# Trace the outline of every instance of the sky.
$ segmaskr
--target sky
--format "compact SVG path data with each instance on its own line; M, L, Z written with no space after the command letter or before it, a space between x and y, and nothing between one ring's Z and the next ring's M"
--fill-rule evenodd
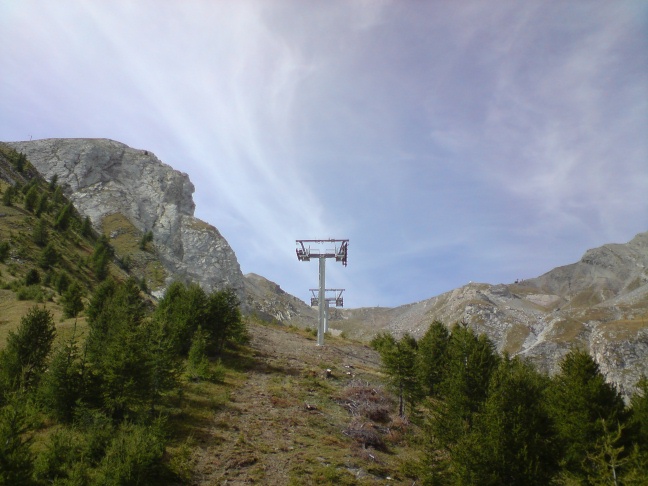
M235 251L243 272L260 274L306 302L318 282L318 261L299 262L295 254L295 239L349 239L348 267L327 260L327 288L344 288L345 307L395 306L424 300L473 281L497 284L538 276L555 267L578 261L586 250L608 243L625 243L648 228L648 3L644 0L478 0L201 0L56 0L3 0L0 4L0 141L48 138L109 138L152 153L165 163L188 174L195 187L196 216L217 227Z

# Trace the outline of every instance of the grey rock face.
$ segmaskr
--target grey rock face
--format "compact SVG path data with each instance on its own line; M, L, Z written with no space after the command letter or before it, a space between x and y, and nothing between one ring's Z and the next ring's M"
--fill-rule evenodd
M179 172L166 165L150 152L131 148L121 143L104 139L45 139L26 142L12 142L7 145L24 154L48 181L55 175L67 195L81 214L89 217L95 227L99 228L105 216L115 213L123 213L141 232L152 231L159 256L169 275L168 281L175 279L197 282L207 291L231 286L242 296L244 286L242 273L234 252L216 228L194 217L193 186L187 175Z
M648 232L638 235L627 244L610 244L587 251L579 262L557 268L537 278L516 283L493 285L482 283L472 283L427 300L394 308L336 309L331 315L330 328L342 330L352 337L368 340L380 332L389 332L397 336L407 333L420 338L435 319L448 325L463 321L478 333L485 333L495 344L498 351L525 357L545 372L555 373L563 357L575 346L587 350L595 358L606 378L628 397L642 374L648 375ZM301 317L289 315L289 319L298 322ZM265 296L266 302L273 302L272 298Z
M476 332L486 334L496 345L498 350L526 357L543 370L551 373L557 371L561 359L574 346L587 350L595 358L606 378L627 396L633 392L634 386L642 374L648 375L648 232L638 235L626 244L610 244L587 251L579 262L554 269L539 277L518 283L494 285L472 283L428 300L392 309L389 318L377 332L386 330L398 336L406 332L420 338L435 319L448 325L461 321L467 322Z

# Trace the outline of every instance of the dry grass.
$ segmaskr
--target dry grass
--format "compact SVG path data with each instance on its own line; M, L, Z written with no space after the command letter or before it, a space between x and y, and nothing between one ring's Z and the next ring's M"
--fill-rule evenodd
M530 333L529 327L521 324L514 324L508 332L505 338L505 343L502 349L503 352L506 352L512 355L520 351L522 348L524 342Z
M193 430L197 445L193 453L196 484L358 484L375 484L385 481L386 475L394 478L389 484L412 484L398 474L402 460L411 456L404 437L405 424L396 417L393 398L382 388L376 353L362 345L339 338L329 338L325 347L317 347L309 334L299 329L253 324L251 328L253 340L242 360L243 367L221 385L209 392L219 394L228 389L229 401L210 409L205 403L195 399L185 413L197 415L193 423L199 425L200 430Z

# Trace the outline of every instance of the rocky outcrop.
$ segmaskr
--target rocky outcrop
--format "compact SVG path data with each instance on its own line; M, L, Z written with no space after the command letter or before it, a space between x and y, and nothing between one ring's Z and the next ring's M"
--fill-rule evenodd
M206 291L232 286L243 298L244 282L238 261L232 249L216 228L194 217L193 186L186 174L177 171L162 162L150 151L134 149L115 141L103 139L47 139L25 142L14 142L6 144L24 154L45 178L50 180L56 175L66 194L81 214L89 217L96 228L101 228L105 217L114 214L122 214L142 233L152 230L155 249L167 272L167 283L175 279L198 282Z
M286 292L277 284L257 274L251 273L244 276L247 309L262 320L284 322L299 321L302 326L316 327L318 312L296 297Z
M498 351L525 357L546 372L555 373L563 356L575 345L587 350L595 357L604 375L628 397L642 374L648 375L648 232L639 234L627 244L610 244L587 251L579 262L554 269L537 278L515 283L494 285L482 283L472 283L427 300L394 308L332 309L329 324L332 329L342 330L351 337L368 340L380 332L388 332L398 336L408 333L420 338L434 320L438 320L449 326L457 322L465 322L478 333L485 333L496 345ZM289 323L299 323L302 316L285 314ZM270 303L278 299L269 296L272 286L267 284L265 301Z

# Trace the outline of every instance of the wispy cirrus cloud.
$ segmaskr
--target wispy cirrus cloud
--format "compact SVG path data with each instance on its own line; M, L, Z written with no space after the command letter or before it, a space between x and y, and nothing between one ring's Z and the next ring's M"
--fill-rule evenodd
M641 1L503 2L292 1L90 2L67 0L49 4L27 0L0 4L0 27L11 42L0 45L0 139L91 136L112 138L156 153L163 161L189 174L196 187L197 215L220 228L236 252L244 271L263 274L304 299L316 279L316 268L295 261L293 246L295 238L351 237L350 267L330 270L331 279L348 288L349 305L390 305L422 299L472 280L500 281L532 276L579 257L587 247L628 239L648 222L648 144L645 135L648 124L647 5Z

